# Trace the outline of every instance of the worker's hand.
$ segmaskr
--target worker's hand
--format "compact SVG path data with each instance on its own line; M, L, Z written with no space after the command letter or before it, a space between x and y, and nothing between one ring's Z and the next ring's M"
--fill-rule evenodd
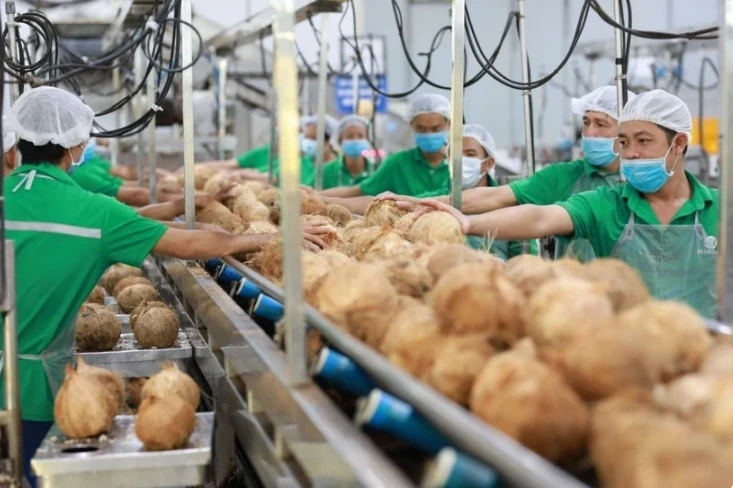
M373 199L376 201L397 201L409 198L407 197L403 197L392 192L388 191L387 191L378 195Z
M233 193L233 189L237 186L237 183L228 183L220 186L219 190L214 196L215 200L219 202L223 202L225 200L236 197Z
M197 229L210 231L229 234L229 232L223 228L215 224L197 223Z
M399 207L410 211L414 211L418 206L422 200L412 197L400 195L394 193L387 191L389 192L384 192L374 198L374 201L392 201L397 202Z
M176 182L166 181L158 181L157 186L158 190L167 193L178 193L183 192L181 188Z
M449 205L435 200L422 200L419 205L416 212L416 218L433 211L443 211L448 213L457 219L461 226L462 232L465 234L469 234L471 226L469 218L462 213L460 211ZM402 202L397 204L402 207Z
M231 178L236 178L242 180L262 180L263 174L258 171L250 169L237 169L226 173Z
M328 225L308 225L303 228L304 248L311 251L316 252L327 247L327 244L323 237L329 234L335 233L335 228Z

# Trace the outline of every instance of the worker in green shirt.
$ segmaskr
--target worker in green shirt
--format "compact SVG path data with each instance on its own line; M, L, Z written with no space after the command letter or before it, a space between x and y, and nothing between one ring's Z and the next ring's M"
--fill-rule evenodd
M414 139L416 147L393 154L387 157L373 174L358 185L327 190L323 191L324 196L339 199L378 195L384 192L391 192L398 195L415 196L444 189L450 178L450 170L445 161L446 148L450 126L450 103L445 97L435 94L420 95L411 102L409 113L409 120L414 133ZM370 199L365 199L367 206ZM335 199L334 203L342 203Z
M466 233L478 236L490 232L502 239L528 239L554 235L575 236L588 239L597 257L614 257L625 261L640 273L654 298L684 301L705 317L714 318L716 304L716 266L719 208L719 192L703 185L691 174L684 171L686 150L691 137L692 121L688 108L679 98L662 90L654 90L639 95L625 106L620 119L619 141L622 174L629 183L580 193L561 203L546 206L526 205L467 217L443 202L427 201L421 203L425 210L439 209L451 212L459 219Z
M174 224L167 225L141 217L131 208L113 199L81 189L67 174L80 161L91 130L95 113L72 93L53 87L40 87L24 92L12 108L7 128L17 135L23 164L4 180L5 224L8 239L15 242L17 279L16 285L20 399L25 472L34 487L35 480L30 475L30 461L53 421L54 396L63 381L65 365L73 361L75 315L107 267L119 262L138 267L150 252L182 259L202 259L256 251L278 235L238 235L202 230L185 230ZM306 231L306 247L317 250L325 244L316 234L325 229L309 227Z
M357 185L370 176L374 170L374 163L365 157L364 153L372 147L368 139L369 122L365 118L355 115L349 115L340 120L335 136L335 142L341 147L343 154L332 161L323 166L323 190L332 188Z

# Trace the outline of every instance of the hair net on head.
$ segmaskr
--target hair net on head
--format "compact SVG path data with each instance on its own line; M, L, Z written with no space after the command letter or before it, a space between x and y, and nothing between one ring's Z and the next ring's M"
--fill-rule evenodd
M348 127L356 125L357 126L361 126L368 130L370 124L368 120L363 117L356 115L349 115L342 118L339 122L336 133L332 136L332 140L336 142L340 141L341 135L345 130Z
M482 126L475 124L466 124L464 126L463 137L469 137L473 138L481 144L491 158L495 158L496 154L496 146L492 135Z
M620 122L639 121L645 121L653 123L678 133L684 133L691 139L692 118L689 110L685 103L679 98L663 90L657 89L638 95L634 100L630 100L626 105L620 118Z
M6 152L12 148L16 143L16 138L15 133L11 132L12 131L7 130L7 126L6 117L4 116L2 117L3 129L3 134L2 132L3 140L3 151Z
M619 118L618 111L618 101L617 88L614 86L605 86L594 90L588 94L580 98L573 98L571 101L571 108L574 114L581 116L590 111L600 112L608 115L616 120ZM627 103L632 101L637 96L632 92L627 90Z
M51 87L38 87L25 92L18 99L11 109L7 130L14 131L19 138L38 146L42 146L51 143L59 145L65 148L70 148L81 144L89 139L94 117L94 112L76 96L62 89Z
M416 117L423 114L429 114L433 113L441 115L450 120L451 118L451 108L450 101L442 95L434 94L424 94L426 95L421 95L412 100L409 109L409 121L411 122Z
M325 134L327 138L331 138L337 132L338 126L338 122L335 118L331 116L326 114L324 118L325 118ZM318 121L318 116L315 115L301 116L300 123L301 130L303 130L309 125L317 125Z

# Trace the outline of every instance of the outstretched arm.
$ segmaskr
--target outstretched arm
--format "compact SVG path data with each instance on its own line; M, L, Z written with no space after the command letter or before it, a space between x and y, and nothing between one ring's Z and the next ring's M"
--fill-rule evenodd
M362 196L361 189L359 185L354 185L356 186L340 187L333 188L319 192L322 196L338 198L352 198Z
M328 204L337 204L346 208L353 213L351 214L364 215L368 206L369 206L375 198L368 196L359 196L361 197L347 198L326 197L322 199Z

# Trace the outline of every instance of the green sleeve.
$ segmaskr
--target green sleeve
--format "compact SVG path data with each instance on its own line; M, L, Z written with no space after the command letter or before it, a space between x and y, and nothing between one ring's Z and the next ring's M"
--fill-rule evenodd
M428 191L416 196L416 198L430 198L448 195L450 194L450 190L449 187L447 187L443 189L438 189L430 191Z
M111 170L112 166L111 162L108 160L99 156L95 155L86 163L84 164L95 164L105 169L105 171L109 172Z
M341 168L340 161L337 159L324 165L323 170L323 189L325 190L338 187L339 185L338 175Z
M241 155L235 159L239 168L247 168L261 170L262 167L267 168L269 161L269 146L261 146Z
M100 197L99 207L104 213L104 221L102 227L102 245L105 258L110 264L121 263L139 267L167 230L166 226L158 222L142 217L132 208L113 199Z
M88 165L83 165L76 171L71 176L74 181L82 188L90 192L105 195L111 197L115 197L124 183L122 179L95 170L91 167L84 167Z
M375 196L387 191L393 190L393 182L397 175L397 168L400 163L398 153L385 159L376 171L369 177L360 184L361 193L366 196Z
M549 205L561 200L565 200L566 196L561 193L560 188L564 189L567 185L565 180L568 180L568 168L566 164L559 163L548 166L539 171L532 176L509 184L510 189L512 190L519 204Z
M537 239L531 239L533 240L517 241L508 241L507 246L508 250L506 259L510 259L513 257L524 254L539 255L539 243Z
M312 187L315 183L315 166L313 162L310 158L301 158L301 169L300 180L302 185L310 186ZM276 180L280 185L280 169L279 164L273 168L273 174Z
M605 197L605 192L600 189L593 191L589 191L576 194L563 202L558 202L557 205L566 210L572 219L574 230L572 236L565 237L585 238L592 242L597 234L599 224L598 211L602 211L605 206L609 205L608 201Z

